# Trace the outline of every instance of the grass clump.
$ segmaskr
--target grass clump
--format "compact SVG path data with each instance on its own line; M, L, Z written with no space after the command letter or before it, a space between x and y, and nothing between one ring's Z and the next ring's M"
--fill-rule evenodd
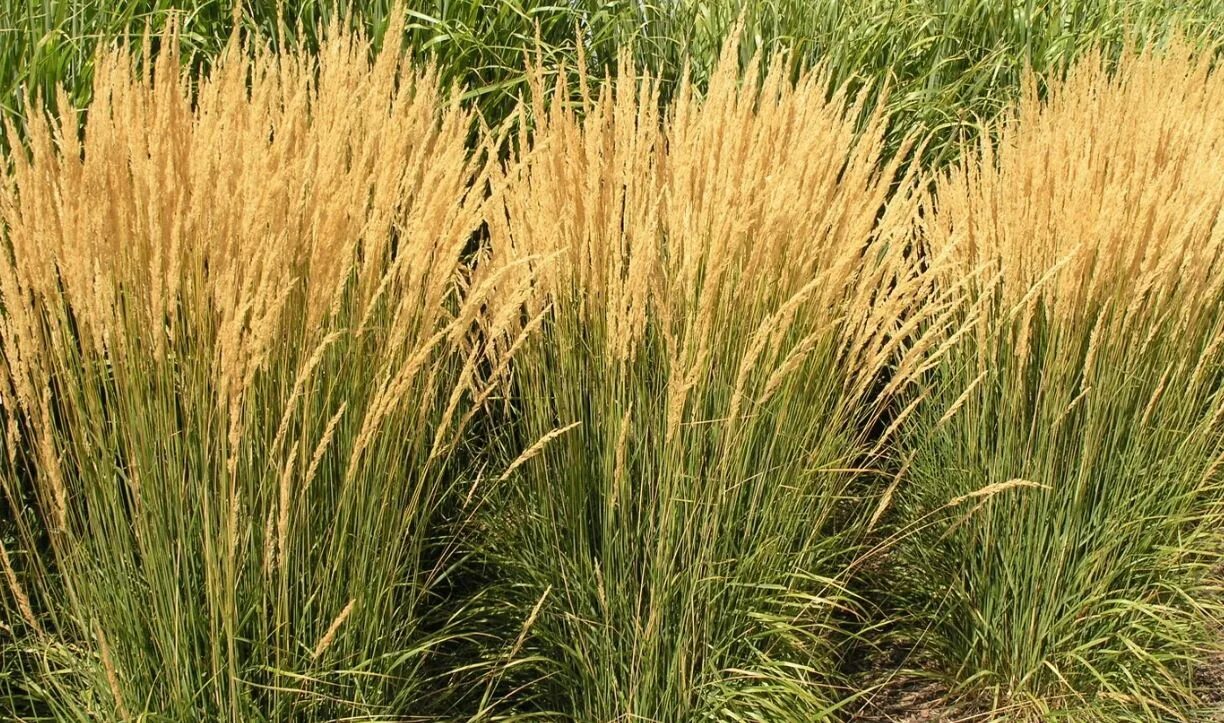
M839 646L858 605L847 588L878 490L871 464L880 461L889 431L871 437L891 399L934 357L931 339L911 332L946 309L906 251L918 193L913 168L882 160L884 119L877 114L861 136L855 129L862 102L828 92L828 71L813 71L789 81L790 65L778 57L740 84L736 47L731 44L702 97L685 85L665 115L659 115L655 81L634 79L623 66L615 85L595 91L579 76L580 109L564 103L571 89L534 86L532 131L524 132L504 178L495 179L490 222L491 266L497 270L528 259L537 279L524 324L542 329L516 353L507 415L521 435L508 446L527 449L489 496L485 550L512 588L505 601L531 624L519 641L532 660L515 680L534 692L532 708L576 720L820 719L833 715L849 694L839 687Z
M1129 55L1112 76L1098 55L1079 66L1042 101L1031 84L1016 113L1000 128L999 137L942 177L921 227L933 253L955 259L956 278L972 278L976 291L963 311L969 329L937 368L929 410L901 442L912 452L906 505L914 518L934 514L949 524L933 526L904 546L915 623L924 629L922 643L961 692L979 694L998 707L1045 719L1062 711L1076 719L1198 719L1192 671L1209 639L1207 623L1221 614L1211 575L1224 548L1221 366L1224 347L1224 222L1224 118L1224 76L1211 70L1211 60L1177 47L1167 52Z
M231 39L212 74L198 82L181 70L174 33L137 76L133 54L119 50L99 58L87 128L70 109L51 121L32 113L0 185L0 397L5 438L0 487L16 544L4 554L4 658L30 660L10 683L12 705L44 710L58 718L272 720L446 714L465 692L446 653L452 643L483 634L464 622L468 602L445 581L458 562L470 429L480 402L491 390L481 370L504 363L489 281L465 268L465 246L481 219L483 166L467 150L472 116L439 90L437 74L405 62L396 42L372 56L367 39L333 28L319 55L279 53ZM497 302L515 306L515 291L501 279Z

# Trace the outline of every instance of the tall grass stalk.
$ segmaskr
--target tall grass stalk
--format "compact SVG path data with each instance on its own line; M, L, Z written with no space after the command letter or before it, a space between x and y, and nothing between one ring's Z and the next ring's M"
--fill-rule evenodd
M445 714L463 692L444 653L452 643L484 632L464 625L464 599L440 605L457 560L461 496L468 488L465 450L479 400L490 393L483 371L505 363L495 343L508 329L493 303L519 306L510 281L472 277L465 268L465 245L482 218L484 169L466 149L472 116L439 89L438 72L404 62L398 41L372 55L368 39L331 27L318 57L230 40L211 75L196 81L181 69L178 33L166 35L155 58L116 50L98 58L87 128L71 109L52 119L32 112L0 185L0 392L5 438L0 487L17 539L4 558L4 655L31 659L16 686L59 718L269 720ZM402 36L402 19L389 28L392 39Z
M1062 709L1076 719L1198 720L1192 670L1209 638L1206 623L1222 614L1210 575L1224 547L1223 442L1224 260L1224 74L1210 71L1211 60L1177 47L1165 53L1131 54L1111 76L1099 54L1081 64L1042 101L1032 80L1018 109L1000 129L998 144L988 143L938 181L934 203L921 225L931 251L957 260L955 277L979 279L964 313L972 329L936 369L931 404L900 442L914 453L904 499L913 518L938 510L948 524L935 525L904 548L915 621L924 631L924 645L959 689L1044 719ZM965 497L982 488L995 494Z
M508 414L521 435L510 448L531 446L496 484L486 511L486 552L510 584L506 601L533 624L521 643L535 661L512 680L534 692L533 708L576 720L821 719L842 705L838 647L857 606L847 586L877 496L887 402L938 355L933 334L912 333L924 320L941 329L948 308L905 251L919 194L912 166L882 159L885 119L877 113L860 136L855 128L863 99L828 93L828 70L807 72L792 84L788 62L776 57L741 83L737 47L730 44L702 97L685 84L664 116L658 110L656 82L634 78L627 57L613 86L596 88L583 74L577 80L580 108L565 102L574 88L533 84L534 129L524 132L504 177L495 179L490 220L491 268L502 269L532 257L537 286L523 319L542 330L516 353Z

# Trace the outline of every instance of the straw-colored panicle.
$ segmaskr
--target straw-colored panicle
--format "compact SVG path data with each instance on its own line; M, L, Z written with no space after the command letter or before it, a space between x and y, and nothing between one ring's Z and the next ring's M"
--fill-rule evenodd
M1152 309L1179 307L1180 324L1191 327L1210 306L1183 301L1218 296L1223 282L1224 205L1224 74L1210 72L1211 58L1174 42L1170 48L1125 55L1112 73L1099 54L1090 56L1043 96L1031 76L1016 110L999 126L997 140L984 139L978 154L971 154L939 180L934 211L924 216L924 232L933 249L952 252L956 275L984 266L997 270L1002 303L1020 319L1029 319L1039 304L1061 318L1087 319L1107 300L1119 300L1126 312L1116 323L1131 323L1137 315L1152 318ZM1094 339L1120 331L1115 329L1094 329Z
M408 381L397 362L422 332L444 327L463 246L480 219L480 182L464 142L471 117L439 92L434 74L405 64L395 28L371 64L367 40L334 32L318 58L248 47L235 34L211 75L195 82L179 66L177 33L172 27L154 59L145 45L146 76L137 76L135 59L126 51L105 52L97 60L95 92L86 130L62 97L63 114L52 120L32 114L21 137L11 130L13 165L4 180L0 209L7 248L0 263L5 368L4 403L37 419L52 348L75 338L102 356L147 349L158 356L190 334L213 339L216 399L231 421L227 442L234 447L240 436L244 394L287 329L296 328L312 350L353 276L360 309L390 301L395 308L386 338L385 383L402 393ZM472 298L461 312L470 319L483 302Z
M308 328L318 327L336 302L342 284L358 264L362 299L386 293L389 276L425 308L437 309L451 289L451 272L470 228L478 222L478 204L451 202L468 196L471 177L465 145L455 141L470 125L469 117L439 92L433 73L406 65L395 33L370 64L368 42L350 35L326 44L316 64L304 56L246 47L235 35L212 74L192 93L192 79L180 71L174 31L164 39L150 77L133 83L133 57L119 50L99 57L95 98L84 135L71 110L50 123L35 115L27 122L28 153L16 153L2 207L15 270L30 294L58 296L60 286L74 318L99 350L117 329L112 318L119 289L141 289L140 295L124 297L148 326L147 342L161 349L178 324L177 306L190 301L185 320L210 325L220 315L227 352L218 371L240 387L274 327L281 300L295 284L304 287ZM5 294L18 299L19 287Z
M495 264L503 267L525 258L538 267L541 295L533 307L539 309L554 295L570 304L572 292L581 289L581 299L572 300L610 329L608 353L621 360L631 355L632 340L641 334L654 267L661 201L657 165L661 149L657 89L653 83L621 83L598 100L582 97L583 114L571 107L565 82L558 83L550 100L546 98L542 73L533 78L530 107L535 127L532 136L520 136L520 158L512 161L505 175L494 180L496 210L490 214L489 223Z
M666 345L668 431L673 435L685 418L689 394L730 351L739 372L731 416L749 412L745 399L765 400L800 369L805 356L833 344L844 362L847 403L857 404L870 395L873 381L913 343L925 310L919 300L932 293L931 276L920 273L908 246L918 195L913 169L883 158L884 117L865 113L860 100L849 104L845 89L830 94L831 77L822 70L806 73L794 84L788 59L780 55L742 70L732 43L702 94L685 82L662 114L655 80L638 76L625 56L614 82L594 98L580 70L577 100L563 78L549 94L539 76L532 86L530 131L521 133L518 153L496 181L490 225L494 267L531 257L538 269L539 292L534 309L551 302L557 315L572 314L601 329L607 358L631 363L652 326ZM758 388L743 389L749 379L759 379Z

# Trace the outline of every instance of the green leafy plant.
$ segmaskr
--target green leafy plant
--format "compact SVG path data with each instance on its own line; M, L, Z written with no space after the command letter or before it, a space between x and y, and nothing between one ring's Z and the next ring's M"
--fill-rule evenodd
M491 126L511 116L529 78L523 56L539 52L549 74L581 64L595 77L614 70L620 47L631 42L636 65L659 80L662 101L673 96L686 74L699 90L709 81L723 45L739 21L745 25L738 44L741 65L757 52L790 51L798 69L822 64L834 85L872 89L872 104L885 97L877 93L887 86L888 151L893 154L915 129L931 137L923 151L928 164L942 166L956 158L962 140L975 138L1017 97L1024 72L1030 67L1043 77L1058 77L1088 48L1106 48L1112 58L1128 47L1158 44L1178 32L1216 49L1224 36L1224 18L1218 0L916 0L868 0L860 2L784 0L499 0L495 2L431 0L411 3L403 33L405 46L419 62L434 57L442 84L457 83ZM53 99L57 84L65 83L74 104L87 102L95 52L117 41L137 42L150 25L156 34L173 17L180 27L184 60L205 68L223 48L235 24L270 43L317 49L320 29L341 20L381 42L395 4L389 0L348 4L334 0L237 1L233 0L0 0L0 103L8 114L18 110L25 93L41 90L43 99Z

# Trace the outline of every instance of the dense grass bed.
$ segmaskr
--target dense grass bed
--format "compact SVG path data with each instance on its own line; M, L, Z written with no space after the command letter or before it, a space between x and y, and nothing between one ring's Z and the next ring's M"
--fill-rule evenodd
M21 720L469 720L678 721L948 720L1203 721L1219 715L1224 527L1224 76L1215 69L1224 11L1209 2L856 3L369 3L346 13L321 3L0 3L0 98L7 127L0 190L0 718Z

